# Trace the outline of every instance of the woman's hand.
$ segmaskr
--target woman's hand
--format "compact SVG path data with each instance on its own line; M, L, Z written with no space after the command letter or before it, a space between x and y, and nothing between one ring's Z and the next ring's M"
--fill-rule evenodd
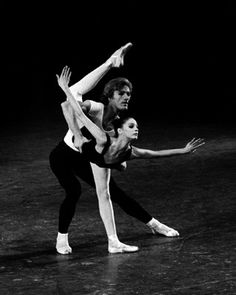
M186 146L184 148L185 153L195 152L196 149L205 144L204 140L200 138L196 139L194 138L189 142L188 142Z
M62 71L60 76L58 75L56 75L58 84L62 89L65 93L65 91L68 87L68 86L70 79L71 74L70 69L68 66L65 66Z

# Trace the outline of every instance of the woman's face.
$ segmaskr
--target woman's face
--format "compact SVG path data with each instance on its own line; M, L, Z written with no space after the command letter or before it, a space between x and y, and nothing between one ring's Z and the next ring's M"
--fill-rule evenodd
M126 121L125 122L120 129L121 134L123 134L128 138L132 140L137 139L138 137L138 125L135 119L131 118L130 118Z

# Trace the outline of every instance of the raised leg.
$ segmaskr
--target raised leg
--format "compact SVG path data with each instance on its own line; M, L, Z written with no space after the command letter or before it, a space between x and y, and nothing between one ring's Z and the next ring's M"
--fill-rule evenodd
M124 62L124 57L128 50L132 47L132 43L127 43L127 44L123 46L114 52L107 61L97 68L88 74L83 78L79 81L70 87L70 89L72 93L75 97L80 99L80 96L85 94L92 90L102 78L111 68L123 66Z

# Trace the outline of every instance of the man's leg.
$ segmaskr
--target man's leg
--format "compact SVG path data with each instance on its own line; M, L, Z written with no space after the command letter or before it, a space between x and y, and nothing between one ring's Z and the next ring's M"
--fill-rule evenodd
M73 150L69 147L62 141L50 154L50 165L53 172L57 178L59 182L65 191L65 198L62 203L59 210L59 219L58 230L57 243L56 247L58 252L62 254L68 254L72 252L72 250L68 242L68 230L73 217L74 216L77 202L81 194L81 185L76 174L76 170L80 170L83 171L83 178L86 179L86 182L94 186L94 182L90 164L81 157L81 154Z
M151 229L154 234L156 233L171 237L179 236L179 233L175 230L161 223L150 215L139 203L127 195L124 191L119 188L112 177L111 176L110 183L110 188L111 200L115 203L116 203L129 215L135 218L144 223Z

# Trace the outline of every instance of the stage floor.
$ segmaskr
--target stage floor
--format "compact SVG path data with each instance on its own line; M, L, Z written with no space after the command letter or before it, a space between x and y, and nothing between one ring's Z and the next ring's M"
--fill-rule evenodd
M56 254L55 247L57 228L58 209L63 197L63 192L49 168L48 157L51 150L66 132L66 125L62 119L50 120L42 119L11 127L2 132L0 144L0 234L0 294L24 295L79 294L113 295L195 294L214 294L227 295L236 294L236 225L235 221L236 171L236 128L226 124L159 124L153 121L139 122L140 138L136 144L140 147L159 149L181 147L193 137L204 137L207 143L194 154L151 160L138 160L129 162L126 172L113 172L114 177L122 188L135 198L148 211L160 221L180 231L180 238L169 238L162 236L154 236L146 226L123 212L118 206L114 206L118 234L121 241L139 246L141 251L131 254L108 254L105 232L99 213L95 191L83 182L83 194L78 204L76 214L70 229L70 243L73 249L73 254L66 256Z

